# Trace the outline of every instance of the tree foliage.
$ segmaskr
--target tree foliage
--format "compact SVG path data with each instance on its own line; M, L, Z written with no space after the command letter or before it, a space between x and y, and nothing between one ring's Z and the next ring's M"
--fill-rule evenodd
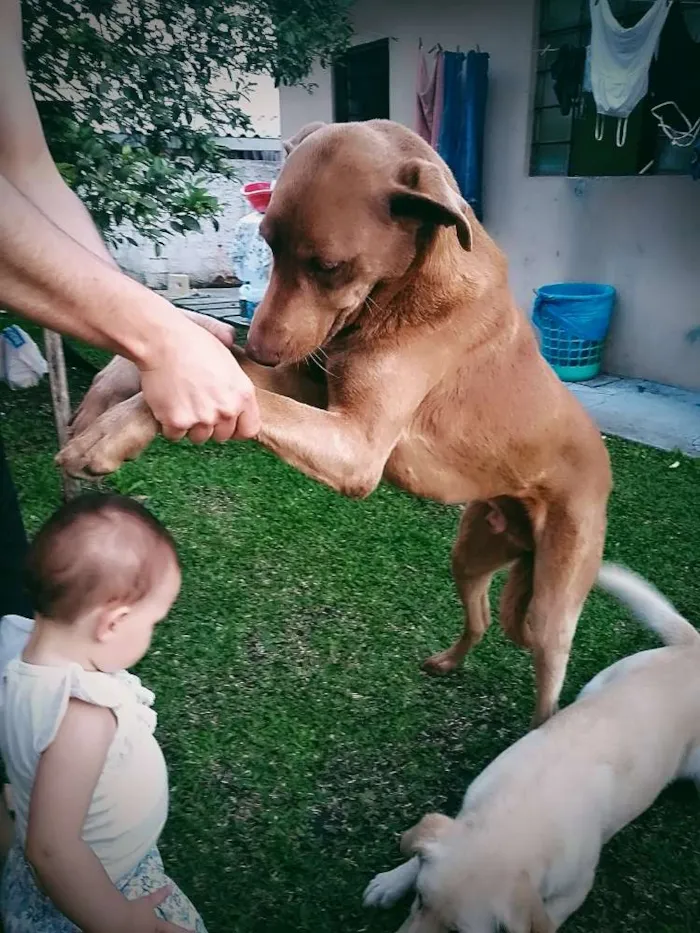
M200 229L200 220L215 217L221 206L207 191L207 180L213 175L232 173L225 153L215 142L217 136L252 134L245 108L252 85L246 75L270 75L278 86L305 82L316 59L326 66L347 46L350 33L347 0L241 0L231 7L201 0L23 0L26 63L53 156L68 183L80 194L101 230L114 243L124 236L116 229L127 220L136 231L160 245L170 233Z

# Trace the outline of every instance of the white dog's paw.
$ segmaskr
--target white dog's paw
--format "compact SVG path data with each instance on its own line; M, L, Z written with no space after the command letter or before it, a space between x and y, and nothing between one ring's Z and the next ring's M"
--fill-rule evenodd
M407 885L407 874L403 865L391 871L380 873L374 877L365 890L363 897L363 906L366 907L387 909L395 904L406 894L410 887L414 877L412 872L409 883Z

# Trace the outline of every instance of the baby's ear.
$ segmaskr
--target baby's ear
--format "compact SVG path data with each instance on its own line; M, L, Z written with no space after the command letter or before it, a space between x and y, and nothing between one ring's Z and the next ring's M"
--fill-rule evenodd
M431 813L423 817L418 824L405 832L401 839L401 850L404 855L414 855L425 856L431 846L435 844L454 824L454 819L439 813Z
M112 606L108 607L101 607L97 612L97 617L95 621L95 636L98 641L102 643L110 641L118 631L121 624L128 615L130 611L130 607L122 605L116 607Z

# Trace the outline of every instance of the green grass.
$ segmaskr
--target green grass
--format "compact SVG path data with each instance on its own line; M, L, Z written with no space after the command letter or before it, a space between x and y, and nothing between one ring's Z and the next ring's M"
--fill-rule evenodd
M462 624L448 570L448 556L459 513L384 487L363 504L345 500L298 474L253 445L197 448L160 442L110 481L117 490L142 496L171 529L180 545L184 570L183 594L138 672L157 693L160 738L170 766L173 804L162 847L169 871L199 906L211 933L394 931L405 914L406 906L386 914L361 910L361 892L371 875L399 863L397 835L430 809L456 810L467 782L526 729L534 701L530 658L504 640L496 625L460 674L441 680L422 675L420 659L449 644ZM567 931L696 931L700 908L700 809L694 788L677 786L605 849L594 892ZM690 618L700 623L700 462L610 440L616 484L610 511L608 557L626 562L658 584ZM0 390L3 435L12 461L27 524L33 531L59 503L59 483L52 462L55 445L47 386L20 393ZM592 594L579 627L564 696L566 702L595 673L623 655L654 643L602 595ZM75 399L85 387L85 376L71 374Z

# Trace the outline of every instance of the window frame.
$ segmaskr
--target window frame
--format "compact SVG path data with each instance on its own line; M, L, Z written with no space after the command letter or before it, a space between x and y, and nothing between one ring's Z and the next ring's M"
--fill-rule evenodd
M334 122L341 123L350 122L349 109L348 78L347 74L349 63L353 57L359 57L373 51L379 52L385 59L386 77L385 86L379 90L380 104L386 106L378 106L377 110L386 114L385 118L390 119L390 87L391 73L390 38L385 38L361 43L351 46L341 58L334 62L332 70L332 84L333 116Z
M560 113L559 103L543 103L546 96L546 76L550 71L554 56L560 46L566 42L585 48L590 42L590 0L579 0L577 20L567 25L548 28L546 22L552 6L563 0L539 0L536 16L533 87L529 142L528 174L532 177L595 177L590 174L572 174L570 170L574 125L574 115L560 117L568 122L568 130L565 138L542 139L542 114L552 110ZM677 150L659 127L654 156L654 163L650 170L640 173L618 174L607 177L682 176L689 173L689 166L679 164L675 167L668 167L671 153ZM611 0L611 9L618 18L633 14L643 16L652 5L653 0ZM564 171L556 169L548 170L538 158L542 151L552 147L566 147L566 167ZM689 29L696 41L700 38L697 33L700 26L700 7L695 0L672 0L680 3L684 15L697 19L696 28ZM575 33L578 42L571 41ZM664 154L667 158L664 168ZM688 149L688 162L691 157ZM637 106L646 106L644 102Z

